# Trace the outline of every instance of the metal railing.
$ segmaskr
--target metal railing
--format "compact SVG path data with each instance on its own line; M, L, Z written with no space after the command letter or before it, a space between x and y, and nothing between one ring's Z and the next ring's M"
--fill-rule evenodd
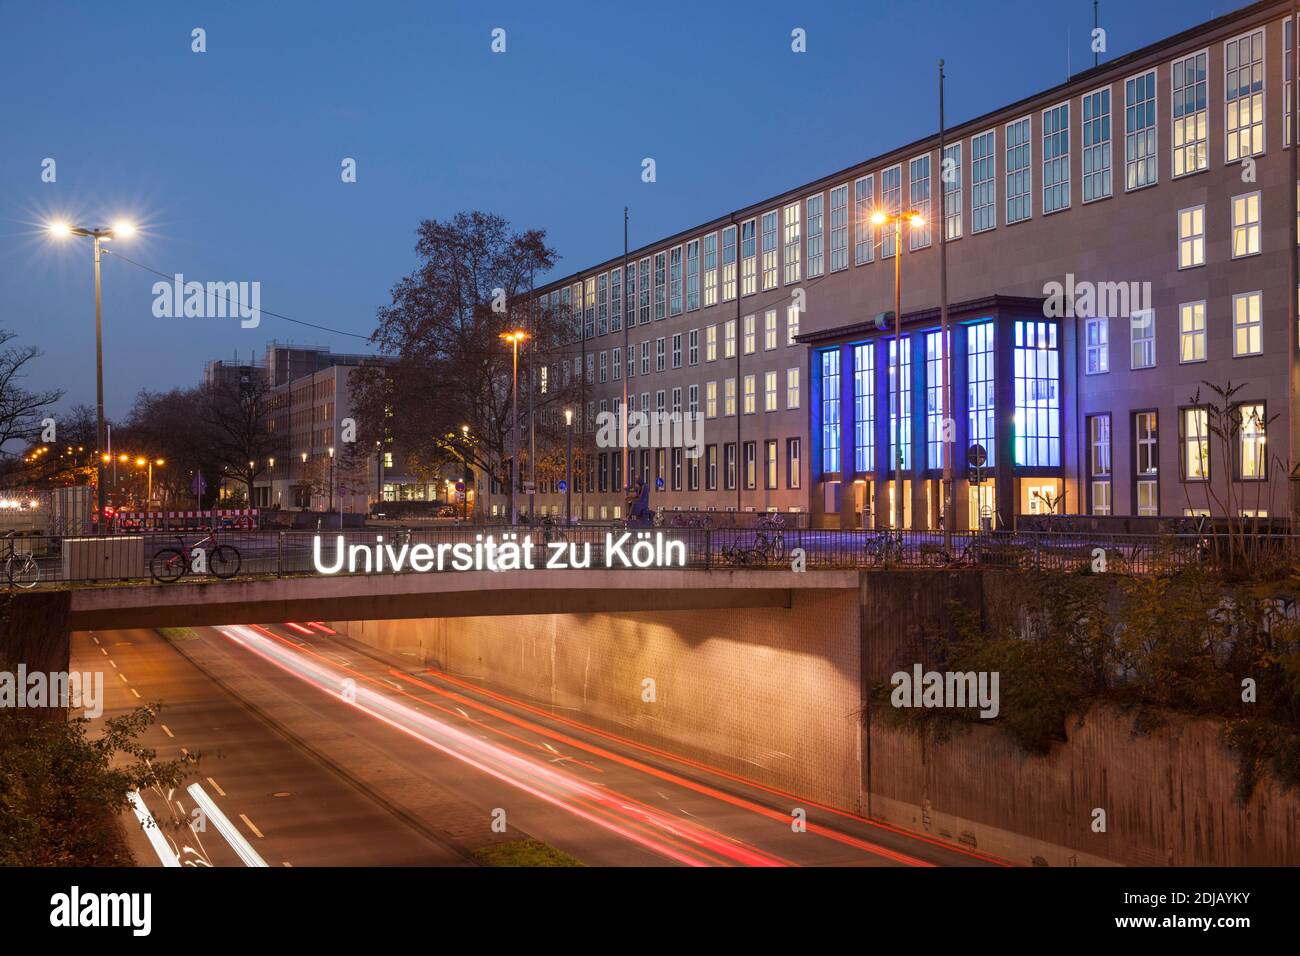
M1226 536L1190 534L1114 535L1077 532L954 532L951 551L945 551L942 533L759 527L686 528L674 527L629 528L555 525L526 527L465 526L293 531L217 531L212 541L202 532L151 532L104 536L17 535L11 539L15 555L31 555L39 572L38 585L87 582L154 581L178 573L180 582L319 574L313 551L319 536L321 564L328 568L335 562L340 540L345 554L357 547L351 570L346 559L337 573L389 573L399 557L402 573L436 570L440 558L445 571L461 570L456 554L475 554L475 546L513 542L519 553L502 570L623 568L644 566L625 559L637 541L672 544L667 565L658 560L652 566L693 570L790 569L798 560L806 570L877 568L1010 568L1067 572L1170 573L1186 567L1213 563L1230 551ZM1252 549L1282 559L1300 558L1300 536L1262 535L1251 538ZM4 556L0 553L0 587L8 584ZM158 575L159 561L170 561L169 574ZM235 551L233 564L229 550L215 556L214 545ZM16 563L30 576L30 561Z

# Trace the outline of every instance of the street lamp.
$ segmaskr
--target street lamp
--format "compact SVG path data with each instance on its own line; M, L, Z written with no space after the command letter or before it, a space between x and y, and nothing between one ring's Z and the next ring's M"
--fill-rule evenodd
M331 513L334 509L334 457L335 451L333 446L328 446L328 455L330 460L329 481L329 498L328 509ZM340 518L340 529L341 527L341 516Z
M572 424L574 411L570 408L565 408L565 416L567 436L565 505L566 525L572 525L571 502L572 480L572 459L573 433Z
M310 489L307 470L308 452L305 451L301 453L301 460L303 465L302 474L302 482L304 494L302 496L303 503L302 507L305 512L310 505Z
M118 238L128 238L135 233L135 227L128 222L118 222L110 228L87 228L71 225L65 222L52 222L48 226L50 234L57 238L81 237L92 238L94 269L96 344L97 408L97 441L100 448L106 448L106 438L104 408L103 350L101 279L101 243ZM106 491L103 459L97 471L97 501L99 517L98 527L102 534L104 526L103 518L106 505Z
M511 525L516 524L518 520L516 497L517 476L519 472L518 453L519 449L517 377L518 367L518 352L520 343L527 340L529 334L521 329L511 332L501 333L500 338L512 345L513 358L512 379L512 403L513 437L512 467L510 478L510 507Z
M901 301L902 223L906 219L912 228L924 227L926 220L915 210L890 214L877 210L871 217L871 222L880 227L892 222L895 238L894 256L895 260L895 327L894 344L895 411L893 427L893 442L896 452L894 464L894 531L900 535L903 528L903 465L904 459L901 432L903 415L901 362L903 349L901 330Z

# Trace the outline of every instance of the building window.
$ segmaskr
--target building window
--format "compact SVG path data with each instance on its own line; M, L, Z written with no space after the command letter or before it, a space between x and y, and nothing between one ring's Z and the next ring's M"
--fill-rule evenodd
M1178 269L1184 269L1197 267L1205 265L1205 205L1199 205L1180 210L1177 215L1178 243Z
M711 419L717 417L717 385L716 381L707 381L705 390L706 398L705 414L707 418Z
M724 447L724 463L725 485L726 490L735 490L737 475L736 447L735 443L727 443Z
M1085 374L1103 374L1109 371L1108 318L1104 317L1086 319L1086 351Z
M1232 201L1232 259L1259 254L1261 250L1261 208L1260 204L1261 192L1255 192L1233 197Z
M691 240L686 247L686 311L698 310L700 306L700 248L698 240Z
M798 490L801 486L801 439L796 437L787 439L786 443L787 487L792 490Z
M742 224L741 241L742 275L742 294L746 296L755 294L757 278L757 254L756 221L752 219Z
M784 283L788 285L798 282L801 278L801 212L799 203L795 202L787 205L784 209Z
M762 287L765 291L776 288L778 283L778 251L777 246L778 214L775 210L762 215Z
M724 324L724 358L729 359L734 358L736 354L736 319L729 319Z
M744 466L745 490L754 490L757 486L756 461L756 442L750 441L744 443Z
M962 144L960 141L945 148L941 165L941 176L944 211L945 235L949 241L960 238L963 233L962 207L963 203L962 188L963 183L962 154Z
M902 210L901 164L881 172L881 207L886 216L898 216ZM891 258L894 254L895 232L893 228L886 228L881 231L881 258Z
M688 490L693 491L698 491L700 483L700 458L698 456L688 458L687 466L688 484Z
M1046 214L1069 208L1071 204L1070 169L1070 109L1069 102L1044 110L1041 117L1042 133L1043 210Z
M871 222L874 200L874 176L870 175L856 180L854 185L855 201L855 264L860 265L872 262L874 258L874 228Z
M640 261L638 274L639 306L640 323L644 325L651 321L651 287L652 283L650 267L651 259L645 258Z
M602 350L599 354L598 373L598 381L603 384L607 381L608 375L607 369L608 355L606 351Z
M1226 159L1229 163L1238 162L1243 158L1264 153L1265 148L1264 111L1265 100L1264 67L1265 30L1261 29L1224 43Z
M699 364L699 329L693 329L688 332L688 365L693 367Z
M777 324L777 313L775 309L765 311L765 350L773 350L777 348L778 341Z
M681 333L675 333L671 339L671 359L672 363L671 367L674 369L680 369L682 362L682 338Z
M1294 26L1293 22L1289 17L1284 26L1284 142L1287 147L1291 146L1293 132L1292 127L1293 122L1292 113L1292 83L1295 73L1293 54Z
M972 233L978 233L993 229L997 226L996 167L996 141L995 129L971 138L972 226Z
M807 256L808 268L807 273L809 278L820 276L824 273L823 195L819 194L806 199L807 219Z
M640 372L642 376L650 374L650 341L646 340L641 343L641 368Z
M1155 516L1159 514L1158 477L1158 432L1157 413L1153 411L1135 413L1134 417L1136 504L1136 513L1140 516Z
M655 392L656 399L655 408L656 412L662 415L666 410L666 397L665 390L660 389Z
M737 274L736 270L737 258L737 229L734 225L723 229L723 250L722 261L723 282L722 297L723 301L731 301L735 299L737 294ZM707 299L706 290L706 305L711 304Z
M1030 138L1031 122L1029 117L1007 124L1005 128L1006 147L1006 222L1010 224L1026 220L1032 217L1032 175Z
M854 465L856 473L863 474L875 471L875 394L874 343L863 343L853 346L854 380Z
M800 318L801 308L798 303L793 302L787 306L787 346L792 346L796 344L796 339L800 332Z
M1151 71L1125 80L1125 164L1126 190L1133 190L1157 183L1156 70Z
M944 382L943 342L941 331L928 332L925 337L926 363L925 367L927 467L934 469L943 468L944 438L944 418L943 414ZM949 356L951 351L951 338L948 347Z
M1177 177L1208 169L1207 71L1208 51L1202 51L1173 62L1171 69L1173 123L1172 132L1172 176Z
M718 298L717 281L718 277L717 262L717 233L712 233L704 237L703 244L703 306L708 307L717 304ZM734 253L734 237L733 239L733 255Z
M705 362L714 362L717 358L717 325L709 325L705 331Z
M665 337L658 337L655 341L655 372L661 372L665 371L666 365L666 341Z
M1083 120L1081 133L1083 189L1083 203L1110 197L1112 193L1111 90L1109 86L1086 95L1082 99L1082 112Z
M1237 467L1239 480L1265 480L1267 475L1265 406L1261 403L1248 403L1235 406L1232 413L1239 423L1237 447Z
M779 488L779 477L778 440L770 439L764 441L765 451L765 489L774 490Z
M734 377L725 379L724 384L724 416L731 417L736 415L736 379Z
M621 331L622 325L623 296L622 289L622 268L616 268L610 272L610 319L609 328L611 332Z
M911 210L918 212L924 221L924 225L912 226L908 229L910 251L928 247L931 243L931 158L929 153L909 161L909 186Z
M830 190L830 268L832 272L845 269L848 265L848 184Z
M1113 507L1111 489L1112 472L1111 455L1111 416L1107 414L1088 416L1087 424L1089 447L1089 512L1094 515L1111 515Z
M1060 355L1057 339L1057 326L1055 322L1016 320L1015 325L1015 345L1013 355L1015 393L1014 440L1015 464L1019 466L1060 467Z
M611 376L614 381L618 381L621 379L622 367L622 350L618 347L612 348L610 368L611 366Z
M798 409L800 406L800 370L798 366L787 369L786 380L787 393L786 406L787 409Z
M671 451L671 474L672 490L679 491L682 489L683 481L683 448L673 448Z
M890 339L888 376L889 396L890 459L889 470L894 472L901 458L902 470L911 469L911 418L912 414L911 375L911 338L903 338L900 354L896 339ZM900 383L901 387L902 415L898 415L898 404Z
M675 316L681 314L683 309L682 286L682 249L679 245L670 251L670 290L669 294L670 304L669 314Z
M753 373L743 376L743 413L746 415L754 414L756 410L756 377Z
M1262 354L1262 292L1256 292L1237 294L1233 296L1234 357Z
M596 282L594 277L585 280L584 314L584 336L589 339L595 336L595 327Z
M967 371L968 438L968 448L981 447L989 460L994 459L996 427L995 396L995 355L994 348L995 326L991 320L966 327Z
M1130 317L1131 369L1153 368L1156 364L1155 351L1155 315L1153 310L1133 311Z
M712 491L717 490L717 445L708 445L705 450L705 474L706 490Z
M838 473L840 469L840 355L837 349L820 352L821 398L821 428L822 472L827 473Z
M765 399L764 404L765 412L773 412L777 410L779 406L778 399L778 373L775 371L767 371L765 374Z
M597 292L597 335L605 335L608 329L608 274L602 274L598 277Z
M1180 364L1186 364L1206 361L1206 305L1204 301L1180 304Z
M688 386L688 413L695 417L699 412L699 384L692 384Z
M743 354L750 355L756 351L756 316L752 314L743 317Z
M1210 475L1209 436L1208 412L1205 408L1189 407L1180 409L1180 442L1181 446L1180 469L1182 481L1207 481Z
M667 313L666 266L666 253L661 252L654 255L654 320L661 320L665 318Z

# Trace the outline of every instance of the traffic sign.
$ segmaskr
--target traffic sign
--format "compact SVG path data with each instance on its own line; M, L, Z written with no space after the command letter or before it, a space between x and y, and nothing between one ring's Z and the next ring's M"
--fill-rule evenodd
M455 484L455 490L459 493L463 494L466 490L466 485L464 481L457 481Z
M663 477L657 477L656 480L656 490L663 491L665 487L665 482Z
M967 456L968 464L973 468L983 468L987 461L987 454L986 450L982 444L976 443L968 449Z
M558 491L562 493L568 491L568 484L566 480L561 479L557 485Z

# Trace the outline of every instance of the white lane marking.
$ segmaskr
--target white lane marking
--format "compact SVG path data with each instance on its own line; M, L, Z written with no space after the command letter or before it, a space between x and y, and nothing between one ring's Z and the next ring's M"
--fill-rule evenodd
M120 672L119 671L119 676L121 680L125 683L127 683L128 679L125 675Z
M174 738L175 735L173 733L165 724L160 725L160 727L170 738Z
M110 658L109 662L112 667L116 669L118 667L117 666L114 660Z
M250 867L267 867L266 863L197 782L186 788L188 792L205 815L207 819L212 821L218 831L246 865Z
M129 688L132 694L139 700L141 695L140 695L138 691L134 688Z
M282 864L283 867L292 868L293 865L288 861L283 861Z
M107 649L103 647L100 647L101 653L105 656L109 655L108 654Z
M222 789L212 777L209 776L205 778L212 786L216 790L219 795L223 797L227 796L226 792Z
M249 829L259 838L265 838L262 833L252 822L246 815L241 813L240 817Z
M91 638L91 640L97 645L101 644L100 643L97 637L95 637L92 633Z
M170 848L140 795L138 791L132 791L129 796L133 811L140 823L150 844L164 867L180 867L180 861L176 854Z
M187 748L181 746L180 751L183 756L188 756L188 752Z

